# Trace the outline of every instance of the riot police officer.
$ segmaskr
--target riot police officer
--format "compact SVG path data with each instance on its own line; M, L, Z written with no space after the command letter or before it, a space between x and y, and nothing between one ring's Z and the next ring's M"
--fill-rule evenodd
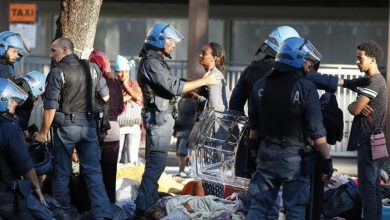
M16 72L14 64L25 56L29 55L30 51L20 34L13 32L9 31L5 31L0 33L0 78L11 79L11 80L15 79Z
M333 170L332 163L326 141L326 131L323 124L318 95L315 85L310 81L300 78L304 60L311 60L315 62L320 60L320 56L310 42L301 38L293 37L286 40L277 55L275 67L270 74L256 83L252 91L249 106L249 117L250 137L258 140L254 145L260 149L257 158L257 167L256 172L251 182L249 190L252 195L252 200L247 219L265 219L269 210L273 205L274 201L281 186L283 186L283 201L288 219L304 219L306 206L309 196L309 177L305 170L306 166L300 155L305 149L305 137L311 138L315 146L324 158L324 178L329 178Z
M5 31L0 33L0 78L15 80L16 76L15 64L23 58L29 55L30 51L20 34L13 32L9 31ZM32 96L29 97L22 106L17 106L16 114L19 118L18 122L24 132L27 130L29 118L34 105ZM43 78L39 76L37 79L37 87L44 88L44 79L43 81L43 85L40 79ZM24 87L27 89L24 91L29 92L28 87ZM38 76L36 73L31 76ZM21 81L25 81L22 78Z
M26 132L28 129L30 117L34 106L34 101L38 99L38 98L45 90L45 86L46 76L42 73L38 71L32 71L20 78L15 79L14 82L20 87L29 95L27 100L22 104L24 105L16 107L15 113L18 117L19 125L25 133L25 135L29 135Z
M248 99L252 90L254 83L261 78L265 76L265 74L271 70L274 64L274 60L280 46L285 39L292 37L299 37L298 32L294 28L287 26L279 26L272 30L272 31L255 53L255 56L262 52L265 56L261 60L253 61L242 73L235 87L232 92L231 97L229 101L229 109L237 111L244 113L244 106Z
M299 37L298 33L294 28L287 26L280 26L273 29L269 36L264 41L255 54L263 53L265 55L261 60L253 61L249 66L245 68L232 92L229 102L229 109L237 111L243 114L245 113L244 108L245 104L249 98L251 92L254 84L256 81L263 77L271 70L274 65L274 61L276 54L284 40L290 37ZM235 165L236 176L250 178L256 168L254 155L250 155L250 150L245 144L247 143L248 131L244 134L246 134L240 143L237 154L239 158L243 158L237 163Z
M214 84L220 79L216 76L206 74L203 78L189 82L178 78L170 73L170 69L164 59L164 56L169 57L177 43L181 41L183 37L172 25L164 23L157 23L152 26L147 35L144 42L144 46L140 54L142 58L140 64L138 72L138 82L142 90L144 97L144 105L143 120L146 132L146 150L145 155L146 163L136 202L136 216L143 216L145 211L157 202L158 198L157 192L158 186L158 181L165 168L167 160L167 154L173 132L174 120L176 116L176 111L175 107L176 97L184 93L206 85Z
M108 198L103 183L100 162L101 154L96 129L97 125L96 114L96 101L101 99L105 101L109 100L109 92L105 81L97 67L93 66L88 61L79 59L74 53L74 47L72 41L67 38L59 38L52 43L50 56L55 65L50 71L46 81L47 85L44 95L44 106L43 120L41 129L36 135L37 142L44 142L53 121L53 136L54 174L52 182L52 192L54 197L65 207L71 207L69 188L69 181L72 173L71 158L74 148L76 148L78 153L80 164L81 173L87 184L88 193L91 203L91 212L94 219L112 218L112 212Z
M30 196L32 189L42 204L46 204L40 188L38 178L34 168L34 164L29 155L26 148L22 131L18 125L17 120L14 114L15 107L22 104L26 100L28 95L16 85L8 79L0 79L0 198L0 219L35 219L33 213L26 208L32 203L36 203L34 206L43 213L48 214L43 219L52 219L51 212L37 202L35 198ZM25 179L20 178L23 176Z

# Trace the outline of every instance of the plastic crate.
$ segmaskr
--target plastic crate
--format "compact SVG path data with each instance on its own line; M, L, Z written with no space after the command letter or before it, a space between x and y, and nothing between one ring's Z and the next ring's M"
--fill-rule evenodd
M208 181L220 183L240 188L247 188L251 180L235 176L235 168L237 148L247 126L247 117L246 117L240 113L232 111L220 112L212 109L210 110L204 110L197 120L189 137L189 146L191 150L191 162L194 175L200 178Z

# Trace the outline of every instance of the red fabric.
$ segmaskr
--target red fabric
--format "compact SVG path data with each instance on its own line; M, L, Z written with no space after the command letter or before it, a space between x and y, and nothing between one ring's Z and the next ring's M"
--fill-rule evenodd
M227 185L225 185L224 190L224 198L226 198L232 195L233 193L241 191L242 189Z
M101 71L105 73L109 73L111 72L111 68L109 59L106 54L105 54L102 52L100 52L95 49L94 49L91 54L89 58L90 61L98 65Z
M202 184L202 181L200 180L195 180L187 183L183 188L180 194L183 195L187 195L198 196L202 197L206 195L205 194Z

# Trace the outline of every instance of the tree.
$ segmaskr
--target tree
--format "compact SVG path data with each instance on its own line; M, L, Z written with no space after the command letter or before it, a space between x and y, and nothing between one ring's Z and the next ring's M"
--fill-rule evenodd
M74 44L75 49L75 53L82 58L88 58L90 54L93 49L93 44L96 32L97 23L102 3L103 0L61 0L61 5L60 14L56 22L57 28L55 39L59 38L64 37L71 39Z

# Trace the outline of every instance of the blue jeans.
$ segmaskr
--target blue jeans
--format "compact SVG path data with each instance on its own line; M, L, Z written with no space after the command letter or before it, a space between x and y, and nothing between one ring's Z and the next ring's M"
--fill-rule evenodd
M257 220L278 219L274 214L275 201L281 186L283 186L282 195L284 207L286 211L287 219L292 220L300 220L305 219L305 209L309 199L309 185L310 181L309 176L302 175L300 169L300 163L301 159L298 155L296 156L283 158L271 161L258 160L257 170L251 181L249 189L252 195L252 201L246 219L251 220ZM266 149L262 149L258 155L268 150ZM273 153L270 150L268 154Z
M145 168L136 201L136 207L138 212L144 212L156 203L158 199L158 181L164 170L167 162L167 153L170 145L170 141L173 133L174 120L170 112L159 112L153 109L146 108L143 117L146 133L146 144L145 159L146 161Z
M103 182L100 164L101 152L97 136L95 119L92 117L88 119L75 119L77 125L71 126L71 121L66 119L65 122L68 125L63 127L58 127L54 129L54 147L53 151L54 155L54 175L52 183L52 191L54 198L64 206L69 208L71 205L69 190L69 184L72 173L72 165L71 158L74 148L76 147L80 163L81 173L86 182L91 205L92 214L93 218L112 217L112 213Z
M382 200L380 182L381 173L380 169L384 166L386 159L372 160L371 155L372 155L369 141L358 146L358 168L359 190L361 195L363 207L363 213L364 219L371 220L380 220L382 216Z

